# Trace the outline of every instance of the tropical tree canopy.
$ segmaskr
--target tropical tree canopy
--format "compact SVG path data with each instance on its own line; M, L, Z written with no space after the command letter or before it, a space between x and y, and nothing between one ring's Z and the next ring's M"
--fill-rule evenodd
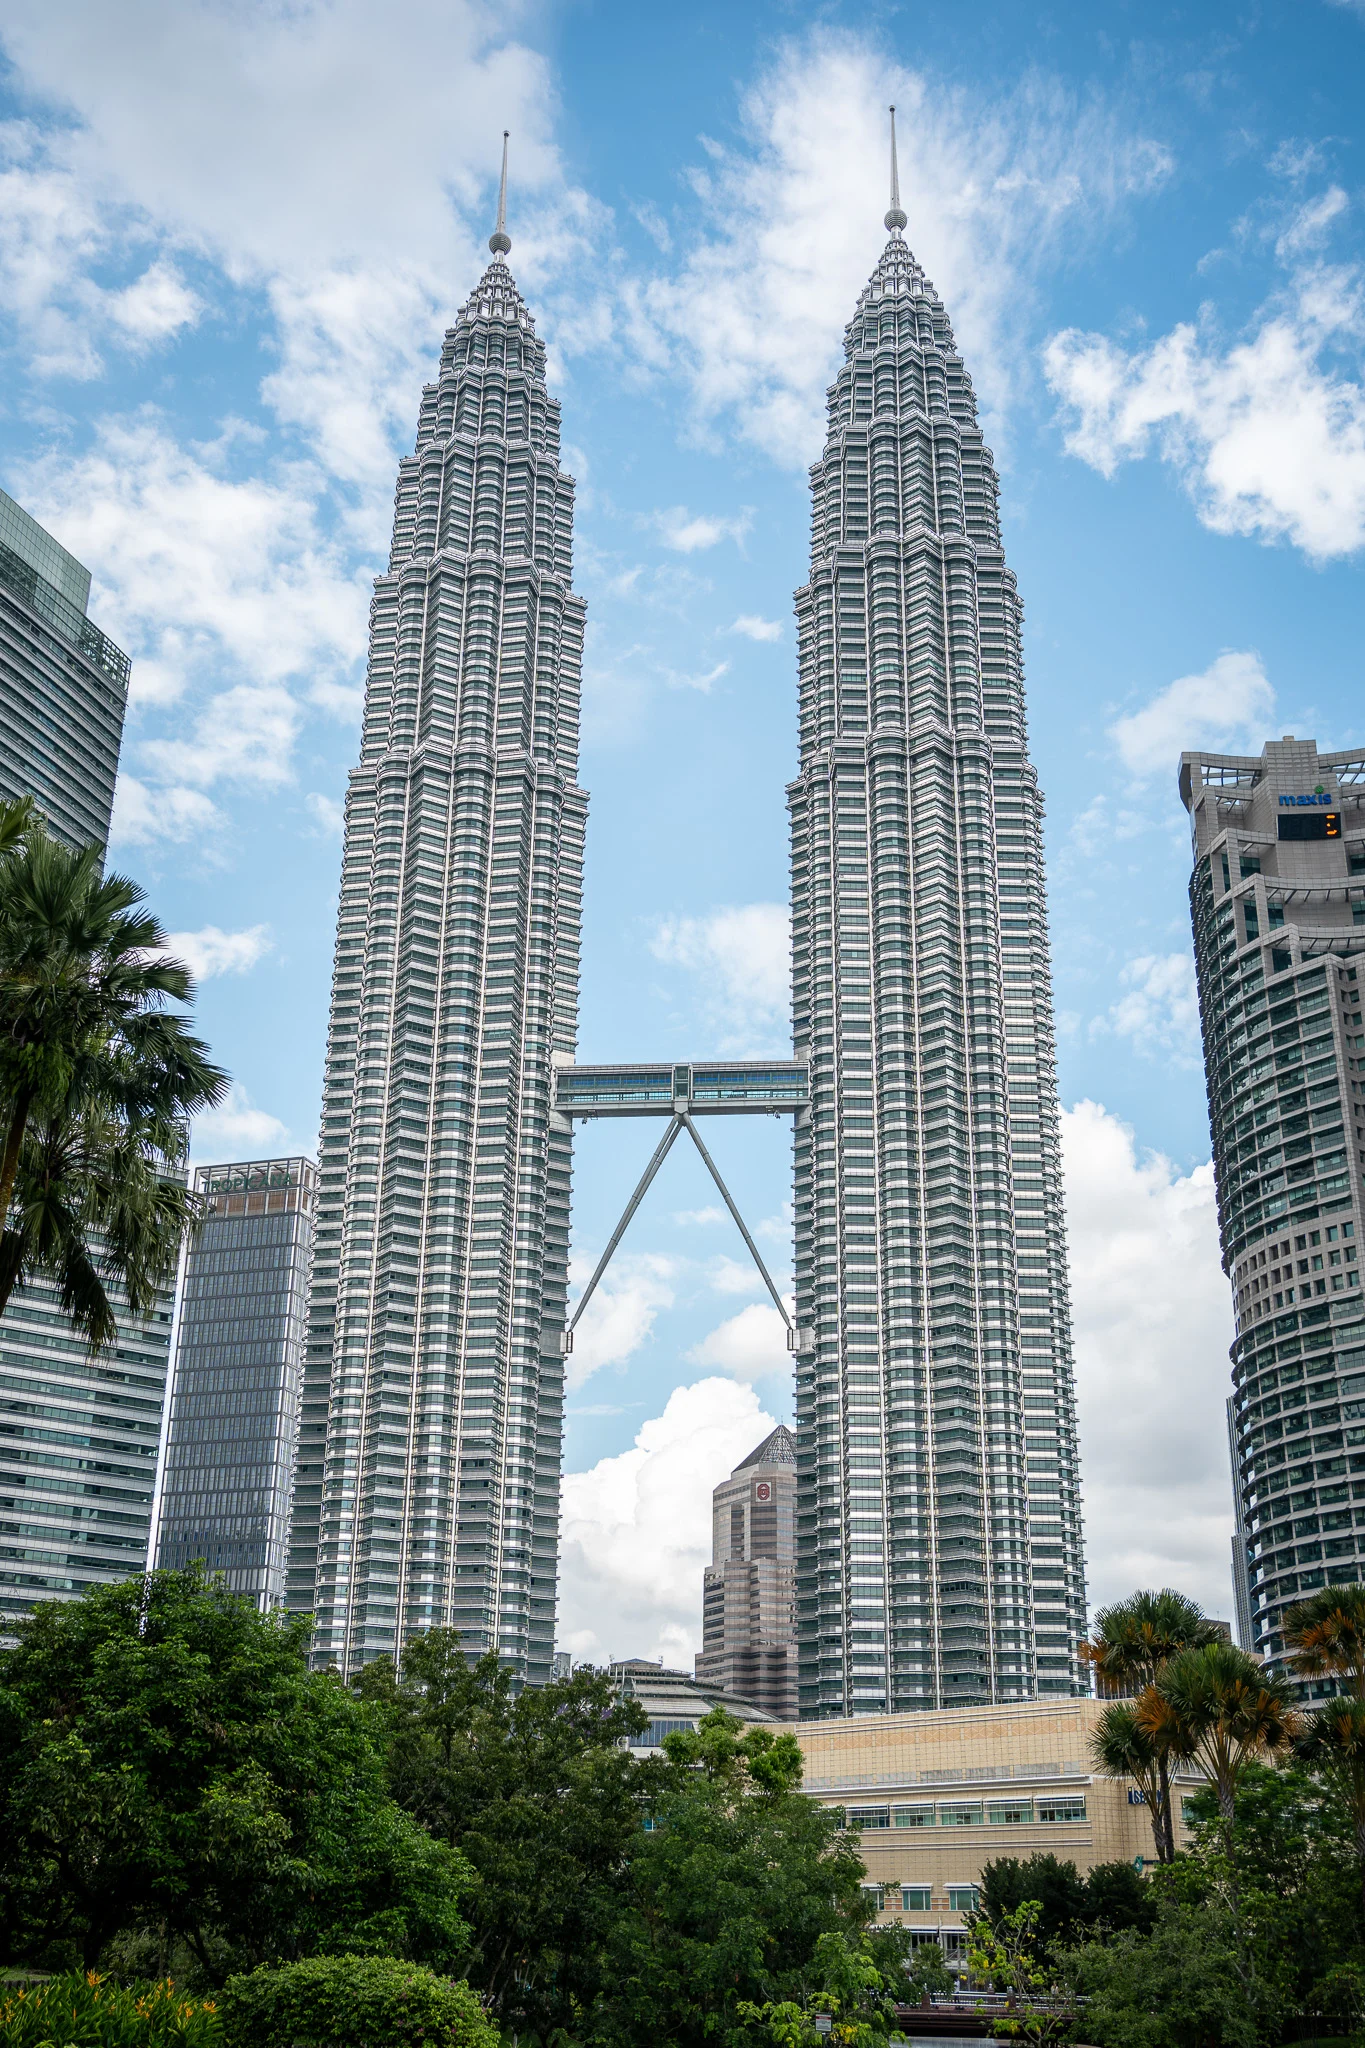
M1357 1698L1365 1698L1365 1587L1358 1585L1328 1586L1287 1610L1283 1622L1284 1639L1296 1671L1306 1677L1332 1676L1344 1681Z
M167 933L145 908L143 891L125 876L103 874L100 848L72 849L54 838L26 801L0 801L0 1221L0 1311L17 1285L41 1273L58 1287L64 1312L96 1351L112 1341L117 1329L115 1290L134 1314L145 1313L173 1278L183 1238L195 1212L183 1176L189 1118L220 1099L228 1081L178 1007L190 1003L194 987L186 967L166 955Z
M1224 1826L1231 1830L1238 1779L1248 1764L1262 1757L1286 1752L1299 1732L1300 1722L1292 1682L1281 1673L1266 1670L1245 1652L1222 1640L1183 1651L1171 1659L1137 1703L1137 1720L1142 1729L1171 1756L1200 1762L1216 1790Z

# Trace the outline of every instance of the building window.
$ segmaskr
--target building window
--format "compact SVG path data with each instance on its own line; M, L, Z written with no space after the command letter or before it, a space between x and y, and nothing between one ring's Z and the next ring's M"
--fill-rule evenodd
M983 1810L980 1804L965 1804L939 1805L939 1823L943 1826L977 1826L982 1824Z
M884 1888L881 1884L865 1883L860 1886L863 1897L878 1913L884 1909Z
M889 1828L891 1824L890 1807L848 1807L846 1826L865 1830Z
M989 1802L987 1806L987 1821L992 1825L1028 1824L1033 1820L1033 1803L1031 1799L1017 1799L1007 1801Z
M932 1888L928 1885L901 1885L901 1905L903 1911L929 1911L932 1905Z
M933 1827L935 1820L935 1809L931 1804L922 1806L900 1806L894 1809L894 1825L898 1828Z
M1086 1818L1086 1804L1084 1796L1074 1795L1064 1795L1051 1798L1040 1798L1037 1804L1037 1817L1040 1822L1052 1823L1063 1822L1083 1822Z
M966 1913L977 1911L979 1898L979 1887L974 1884L949 1884L948 1889L949 1910Z

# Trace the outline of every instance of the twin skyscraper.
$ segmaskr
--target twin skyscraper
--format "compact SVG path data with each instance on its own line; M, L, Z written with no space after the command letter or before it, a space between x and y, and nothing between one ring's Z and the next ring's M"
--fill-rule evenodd
M317 1224L287 1600L316 1615L314 1661L351 1670L433 1624L457 1627L470 1650L494 1648L531 1683L550 1677L555 1613L573 1116L607 1111L665 1116L700 1142L695 1116L779 1105L794 1114L796 1422L798 1686L804 1716L881 1712L1080 1692L1084 1591L1039 790L1026 745L1020 601L1001 548L997 478L945 308L909 249L894 183L887 244L849 323L813 483L811 574L798 593L799 761L790 796L794 1059L776 1066L575 1068L586 795L577 782L584 604L572 587L573 481L560 470L559 407L546 390L544 346L511 275L502 207L489 266L446 337L437 380L423 392L415 453L400 464L390 567L375 583L361 758L350 780L319 1166Z

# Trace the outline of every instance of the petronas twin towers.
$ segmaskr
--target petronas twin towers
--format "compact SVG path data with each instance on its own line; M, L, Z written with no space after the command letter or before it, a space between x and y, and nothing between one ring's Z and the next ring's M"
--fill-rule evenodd
M554 1630L572 1114L667 1114L670 1138L702 1110L795 1109L799 1689L803 1716L895 1711L1080 1691L1084 1593L1039 792L1026 748L1019 598L1000 546L997 479L944 307L904 242L893 158L890 239L849 324L812 491L811 576L799 593L799 775L791 785L794 1060L778 1073L701 1066L574 1069L585 797L576 780L584 606L571 587L573 482L559 470L559 411L546 389L544 349L510 275L502 200L488 269L445 340L438 381L424 392L415 454L400 465L391 566L375 585L362 757L350 782L330 1031L307 1386L296 1496L290 1605L316 1613L314 1660L352 1669L431 1625L455 1625L471 1652L493 1647L530 1683L549 1677Z

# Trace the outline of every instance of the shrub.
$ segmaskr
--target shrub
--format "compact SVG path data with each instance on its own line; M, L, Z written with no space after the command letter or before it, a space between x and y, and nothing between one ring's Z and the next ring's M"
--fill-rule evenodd
M169 1979L145 1986L122 1987L93 1973L62 1974L40 1983L12 1988L0 2000L0 2048L140 2048L221 2048L221 2024L215 2004L182 1996Z
M224 2038L229 2048L324 2048L324 2044L345 2043L347 2048L498 2048L499 2038L469 1984L441 1977L430 1970L392 1957L341 1956L315 1957L279 1968L261 1968L229 1979L221 1996Z

